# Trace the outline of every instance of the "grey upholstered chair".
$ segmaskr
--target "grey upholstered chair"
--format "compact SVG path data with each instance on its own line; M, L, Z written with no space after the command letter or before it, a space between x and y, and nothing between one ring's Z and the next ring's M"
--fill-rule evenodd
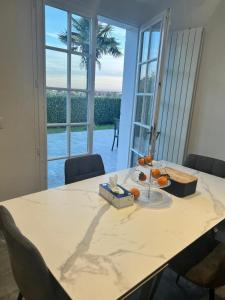
M194 154L189 154L186 159L184 163L184 166L200 171L217 176L223 178L225 178L225 161L200 155Z
M106 174L105 173L105 171L103 162L101 156L98 154L91 154L93 155L88 155L71 158L66 160L65 165L65 184L67 184L98 176Z
M41 255L37 249L20 231L17 227L10 213L4 206L0 206L0 230L2 231L7 244L12 269L15 280L19 288L20 292L17 299L20 300L24 298L27 300L68 300L70 299L49 271Z
M215 235L213 230L211 230L177 255L170 263L170 268L174 270L178 275L177 282L181 276L200 286L202 286L209 289L209 299L214 300L214 292L215 288L225 285L225 245L215 240ZM221 160L194 154L189 154L183 165L202 172L225 178L225 162Z

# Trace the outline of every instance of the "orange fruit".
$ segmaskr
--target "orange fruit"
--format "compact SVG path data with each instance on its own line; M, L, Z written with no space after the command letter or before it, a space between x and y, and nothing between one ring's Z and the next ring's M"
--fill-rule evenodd
M140 190L137 188L134 187L130 189L131 194L133 195L135 200L137 200L139 198L140 194Z
M141 181L145 181L147 178L146 174L145 174L142 172L140 172L139 177L140 182Z
M138 161L139 164L143 166L144 164L145 166L145 159L143 158L139 158Z
M151 163L153 160L153 158L150 154L149 156L145 156L144 161L145 159L145 163Z
M152 169L151 173L154 178L158 178L161 174L160 170L158 169Z
M162 176L157 179L157 183L161 186L167 185L168 184L168 180L167 176Z

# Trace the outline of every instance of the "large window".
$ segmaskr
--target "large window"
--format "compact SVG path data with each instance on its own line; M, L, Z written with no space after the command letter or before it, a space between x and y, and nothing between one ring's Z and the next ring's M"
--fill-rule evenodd
M88 137L91 133L88 108L91 100L88 74L90 74L90 44L91 20L85 17L66 11L45 5L45 22L46 76L47 125L48 141L48 162L49 175L54 179L54 171L57 175L55 180L60 180L59 175L64 176L63 165L66 158L76 155L84 154L90 151L88 141ZM59 183L51 179L51 186L55 186Z

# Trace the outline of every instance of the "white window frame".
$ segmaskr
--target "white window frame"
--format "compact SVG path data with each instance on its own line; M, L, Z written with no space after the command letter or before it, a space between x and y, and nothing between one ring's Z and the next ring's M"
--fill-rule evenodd
M134 153L139 156L144 155L133 148L134 135L134 131L135 125L137 125L150 131L153 126L153 131L152 138L151 142L155 143L155 139L157 124L160 103L161 91L162 80L164 69L164 64L166 43L168 35L168 30L170 21L171 9L168 9L152 19L151 21L145 24L141 27L139 31L137 63L136 72L135 89L133 105L132 128L131 127L129 154L129 166L131 165L131 161L132 153ZM161 40L159 48L159 54L157 59L149 59L143 62L141 62L140 58L142 54L142 33L147 30L155 24L161 21L162 25L162 31ZM138 93L139 75L139 69L141 65L146 64L146 75L148 71L148 63L152 62L158 60L157 72L156 76L156 80L155 84L156 84L154 93ZM153 103L154 107L153 107L151 116L152 120L151 125L146 125L135 121L135 117L137 102L137 96L154 96ZM148 54L150 50L150 44L149 42L148 47ZM154 151L154 144L152 148L151 146L151 151ZM150 142L149 145L150 148Z
M45 4L52 7L66 11L68 15L67 20L67 33L68 31L67 49L56 47L46 45L46 41L44 39L44 46L45 50L53 50L58 52L62 52L67 54L67 87L63 88L51 86L45 86L45 90L65 91L67 94L66 123L52 123L46 124L47 128L62 127L66 127L67 133L67 155L47 158L47 162L52 161L65 159L76 156L71 153L71 127L87 126L87 152L79 154L77 155L84 155L87 153L92 153L93 141L94 117L94 96L95 74L95 64L96 42L96 30L97 18L82 14L76 9L69 9L68 7L64 7L64 5L57 5L55 1L46 1ZM87 89L75 89L71 87L71 58L73 54L80 55L80 53L72 50L71 47L71 18L73 14L87 18L90 22L89 52L89 60L87 72ZM82 92L86 93L88 99L87 108L87 122L75 123L71 121L71 92ZM46 65L45 67L45 75L46 73ZM47 135L47 129L46 131L46 137Z

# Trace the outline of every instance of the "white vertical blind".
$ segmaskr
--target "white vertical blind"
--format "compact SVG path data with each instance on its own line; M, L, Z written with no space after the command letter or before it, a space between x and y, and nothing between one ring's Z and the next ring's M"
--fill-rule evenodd
M160 132L156 147L156 159L161 160L166 160L178 163L182 163L185 150L186 142L191 111L197 73L201 47L203 30L202 28L196 28L177 32L173 32L171 35L168 52L168 56L166 69L163 84L160 113L158 123L158 129Z

